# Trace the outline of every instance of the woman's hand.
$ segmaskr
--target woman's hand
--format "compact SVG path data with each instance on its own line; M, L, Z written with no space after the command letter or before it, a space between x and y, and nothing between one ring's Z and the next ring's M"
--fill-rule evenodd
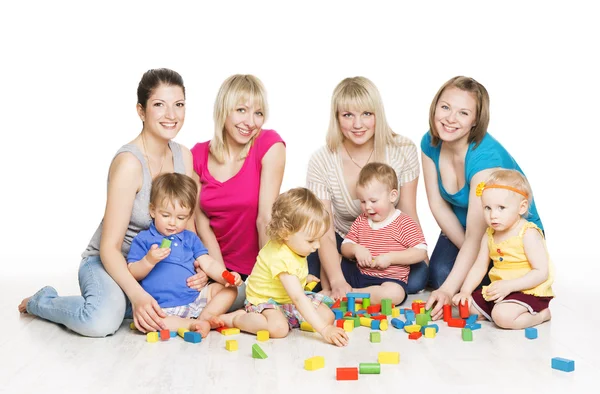
M208 277L204 271L203 272L198 261L197 259L194 263L194 266L197 273L194 275L189 277L186 282L187 282L188 287L192 288L198 291L205 287L208 281Z
M155 299L145 291L142 291L130 298L133 314L134 324L138 330L144 333L155 331L159 331L167 328L163 320L167 316L162 310Z
M452 295L441 288L432 292L426 304L426 309L433 308L431 312L431 320L439 320L443 315L443 305L452 303L451 302Z

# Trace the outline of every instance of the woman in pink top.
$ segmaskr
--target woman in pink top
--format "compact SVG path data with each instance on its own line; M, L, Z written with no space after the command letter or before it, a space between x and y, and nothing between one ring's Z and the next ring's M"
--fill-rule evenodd
M267 241L266 226L270 219L272 205L280 191L285 165L285 143L275 131L262 129L268 114L266 92L260 80L253 75L233 75L223 82L216 99L214 110L215 133L212 140L196 144L191 150L193 156L195 176L200 188L198 209L196 215L197 232L212 257L223 262L228 269L240 273L244 279L250 274L260 249ZM246 293L239 288L238 302L234 306L241 307Z

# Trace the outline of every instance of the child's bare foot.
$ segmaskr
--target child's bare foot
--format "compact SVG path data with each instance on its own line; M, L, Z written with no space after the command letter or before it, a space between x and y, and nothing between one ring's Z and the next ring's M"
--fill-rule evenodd
M20 313L27 313L27 304L30 298L31 297L26 297L28 298L23 299L20 304L19 303L18 309Z
M206 338L211 329L211 326L209 322L205 320L198 320L190 325L190 331L193 331L198 332L201 334L202 338Z
M234 322L235 317L241 315L246 314L245 310L241 309L225 314L219 316L220 320L224 323L225 326L230 327L234 327Z
M211 329L215 329L224 326L225 324L219 317L215 316L203 316L202 319L203 320L207 321L210 325Z

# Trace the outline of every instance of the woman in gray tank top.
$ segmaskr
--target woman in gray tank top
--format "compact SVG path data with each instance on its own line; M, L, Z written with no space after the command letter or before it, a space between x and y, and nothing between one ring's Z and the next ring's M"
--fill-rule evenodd
M135 139L118 150L109 168L107 201L104 217L83 254L79 270L79 281L82 294L78 296L59 296L54 288L46 286L30 297L23 300L19 306L20 313L29 313L62 325L84 336L102 337L116 333L125 317L132 317L138 329L143 332L154 331L165 328L162 319L165 315L157 303L139 284L129 272L125 259L133 238L142 230L148 229L151 221L148 209L152 179L162 173L175 172L193 176L192 157L188 149L172 141L183 125L185 116L185 90L181 76L170 69L152 69L144 74L138 86L137 112L143 123L143 129ZM131 308L126 308L128 299L131 303ZM200 273L206 283L207 277Z

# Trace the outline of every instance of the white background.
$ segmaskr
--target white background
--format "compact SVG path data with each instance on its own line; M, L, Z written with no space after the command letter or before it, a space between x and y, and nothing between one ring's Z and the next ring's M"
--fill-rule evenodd
M222 81L233 73L251 73L261 78L267 89L272 114L265 127L276 129L287 142L287 163L282 190L304 184L309 154L324 144L333 88L345 77L360 75L370 78L381 90L389 123L395 131L412 139L417 145L428 128L428 111L432 97L444 82L455 75L471 76L486 86L491 96L491 119L489 130L515 157L531 181L546 232L550 252L563 279L570 270L591 270L597 262L595 226L599 218L596 194L598 173L599 107L598 15L587 3L540 1L442 1L381 2L375 1L254 1L190 2L165 1L75 2L3 2L0 11L1 86L0 101L2 139L0 204L1 274L20 277L32 274L75 273L82 253L101 219L104 208L108 165L117 149L134 138L142 128L135 110L137 85L143 72L151 68L168 67L182 73L187 91L187 117L177 141L189 147L213 137L213 100ZM419 216L431 248L440 232L429 210L421 176L418 198Z

